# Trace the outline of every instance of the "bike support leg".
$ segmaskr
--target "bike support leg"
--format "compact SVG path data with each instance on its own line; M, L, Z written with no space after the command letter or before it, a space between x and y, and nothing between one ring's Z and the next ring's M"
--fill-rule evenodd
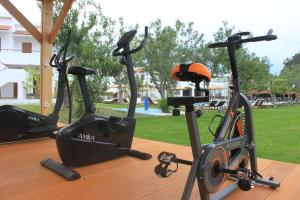
M182 195L182 200L186 200L190 199L191 193L196 179L197 177L198 186L200 193L201 199L205 200L209 199L209 195L206 191L205 192L201 186L200 173L199 175L200 162L202 154L202 151L199 131L198 127L196 114L193 107L191 106L186 106L186 115L185 113L187 123L190 141L194 160L187 180L184 191Z
M184 190L183 194L182 195L182 200L186 200L190 199L190 198L192 191L196 178L197 177L198 186L200 193L201 200L209 200L209 195L207 192L203 191L203 189L200 185L200 177L198 174L199 169L200 159L195 159L197 160L194 160L190 171L189 174Z

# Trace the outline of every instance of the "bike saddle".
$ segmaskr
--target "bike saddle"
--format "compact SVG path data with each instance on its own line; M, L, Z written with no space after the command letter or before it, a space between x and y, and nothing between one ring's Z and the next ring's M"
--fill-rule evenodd
M172 68L171 74L172 78L178 81L190 81L195 83L203 81L209 82L211 79L211 74L207 67L200 63L192 63L188 64L179 64Z
M82 67L76 66L72 66L68 68L68 73L70 74L82 76L96 74L96 71L93 69Z

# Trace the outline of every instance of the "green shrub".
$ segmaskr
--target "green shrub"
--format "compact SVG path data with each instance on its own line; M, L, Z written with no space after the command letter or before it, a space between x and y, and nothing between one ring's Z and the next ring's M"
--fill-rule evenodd
M161 110L163 113L169 113L170 112L170 108L167 104L167 100L165 99L161 99L158 104L158 106Z

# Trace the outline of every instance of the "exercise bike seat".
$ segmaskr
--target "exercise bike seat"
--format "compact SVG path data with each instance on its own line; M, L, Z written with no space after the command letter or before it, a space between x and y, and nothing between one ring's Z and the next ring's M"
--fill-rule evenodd
M73 75L82 76L96 74L96 71L93 69L82 67L76 66L72 66L68 68L68 73Z
M204 65L200 63L192 63L188 64L179 64L173 67L171 74L172 78L178 81L190 81L196 83L198 82L199 83L204 80L204 81L209 82L211 79L211 74L208 68Z

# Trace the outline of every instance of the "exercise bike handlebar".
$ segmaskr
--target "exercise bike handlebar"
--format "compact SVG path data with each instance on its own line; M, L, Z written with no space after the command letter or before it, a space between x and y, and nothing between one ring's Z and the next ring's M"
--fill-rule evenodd
M239 44L251 42L266 41L276 40L277 38L277 36L272 34L273 31L270 29L266 35L262 36L252 37L252 34L249 32L243 32L235 34L227 38L234 38L234 40L232 41L228 41L228 39L224 42L220 42L212 43L208 45L209 48L213 48L228 47L230 43L234 43ZM241 36L249 36L248 38L242 39Z
M148 28L146 25L145 28L144 38L141 44L136 48L130 51L130 55L131 54L135 53L142 49L145 45L148 37Z
M135 31L137 30L130 31L124 34L123 34L122 38L118 41L118 47L113 51L112 55L115 56L120 56L126 54L133 54L137 52L142 49L145 45L147 40L148 34L148 28L149 27L145 26L145 31L144 38L140 45L136 48L127 52L124 50L120 52L121 49L125 49L124 48L133 38L137 32Z
M67 96L69 100L69 123L71 123L72 113L72 103L70 88L68 80L67 73L68 62L69 62L75 57L73 56L66 58L69 42L70 41L71 29L68 33L67 39L63 46L61 48L58 53L53 55L50 61L51 66L56 68L59 73L59 80L57 96L54 113L58 113L62 105L63 100L65 95L65 87L67 92Z
M74 59L74 56L73 56L66 58L67 50L70 38L71 31L69 31L66 42L59 51L58 54L54 54L51 59L50 61L50 65L53 67L58 68L66 67L67 63ZM61 59L62 54L63 54L62 61L60 61Z
M263 41L267 41L276 40L277 38L277 36L275 35L266 35L264 36L260 36L251 38L243 39L242 38L241 43L254 42Z
M68 45L69 35L68 36L67 41L62 47L59 51L57 55L56 56L54 61L56 66L54 67L61 67L61 65L64 64L58 61L61 59L61 55L65 50L66 52L66 46Z
M63 53L63 57L62 64L68 64L66 63L70 61L75 57L72 57L66 58L66 56L68 49L69 42L70 40L71 30L69 30L66 43L65 44L65 48Z

